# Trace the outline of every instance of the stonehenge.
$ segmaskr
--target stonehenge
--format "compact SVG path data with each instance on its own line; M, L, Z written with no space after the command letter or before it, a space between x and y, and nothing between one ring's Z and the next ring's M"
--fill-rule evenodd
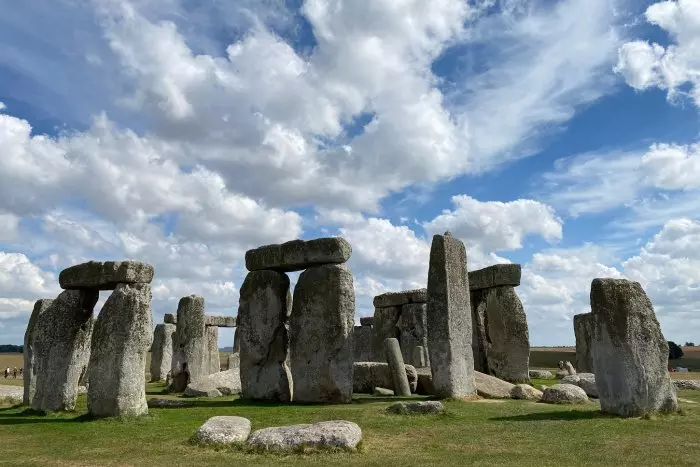
M576 354L576 367L579 372L585 373L592 372L593 367L591 357L592 320L593 316L592 313L584 313L573 316L573 323L575 336Z
M360 318L361 326L354 326L353 345L353 358L355 362L364 361L370 361L372 353L372 341L373 337L372 332L372 321L365 320L365 318Z
M53 300L49 299L41 299L36 301L25 332L24 341L24 346L23 359L24 363L23 384L23 405L30 405L32 401L35 392L36 378L36 370L34 352L34 346L36 325L44 311L50 306Z
M514 288L520 284L521 268L520 264L498 264L482 269L469 272L469 283L472 318L472 348L476 370L513 383L529 383L529 334L525 312Z
M163 323L156 325L154 332L153 341L151 348L151 360L150 371L151 381L166 381L168 373L171 369L173 353L173 342L175 337L176 325L171 323Z
M415 353L415 347L420 346L427 350L427 328L426 313L427 307L426 302L427 292L425 288L405 291L385 293L374 297L373 303L375 307L375 312L372 321L372 340L371 361L385 361L384 340L388 338L395 338L399 341L404 361L418 367L421 362L414 361ZM429 366L429 359L426 352L423 357L421 366Z
M398 341L394 338L387 338L385 341L385 346L386 358L394 385L394 392L400 396L410 396L411 392L409 385L408 379L406 375L404 362L401 353L401 349Z

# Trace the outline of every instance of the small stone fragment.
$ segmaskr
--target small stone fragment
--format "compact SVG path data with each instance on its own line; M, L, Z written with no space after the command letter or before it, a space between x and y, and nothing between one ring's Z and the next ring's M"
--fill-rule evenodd
M251 422L246 418L235 416L216 416L209 419L199 428L195 434L195 439L200 442L208 444L227 445L246 441L251 431Z
M164 323L168 324L172 324L176 325L177 323L177 318L175 314L171 313L166 313L164 316Z
M378 387L374 388L372 395L377 396L394 396L395 392L389 389Z
M267 450L295 450L302 447L306 449L321 449L336 448L354 451L362 439L362 431L356 423L340 420L328 421L311 424L303 424L287 426L266 428L253 432L248 439L248 444Z
M422 402L397 402L389 406L386 410L388 413L405 415L410 414L439 414L445 411L443 404L439 401L424 401Z
M397 292L388 292L374 297L373 302L373 306L377 308L399 306L411 303L427 303L427 291L426 287L421 289L417 289Z
M520 285L521 275L521 264L497 264L478 270L469 272L469 286L470 290L477 290L501 286L508 286L515 287Z
M109 261L105 262L89 261L63 270L59 275L59 283L62 289L83 289L114 290L119 283L130 284L141 283L150 285L155 271L152 265L136 261Z
M555 404L558 403L578 403L587 402L588 398L584 390L577 386L570 384L555 384L544 389L542 398L542 402Z
M541 401L543 394L543 392L527 384L518 384L513 387L510 394L513 399L536 401Z
M245 257L246 267L249 271L264 270L274 270L280 272L289 272L303 270L313 266L345 263L350 258L352 251L351 245L344 239L340 237L327 237L307 241L296 240L280 244L266 245L246 252Z
M530 378L543 379L554 379L554 375L548 370L531 370L533 369L529 370L529 374Z

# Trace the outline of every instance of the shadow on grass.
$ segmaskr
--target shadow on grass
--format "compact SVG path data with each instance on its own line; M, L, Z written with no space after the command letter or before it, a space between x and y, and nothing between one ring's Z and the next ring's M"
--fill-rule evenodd
M614 416L597 411L575 411L542 412L511 416L495 417L490 418L491 421L548 421L546 420L554 421L559 420L570 421L607 418L615 418Z
M38 411L31 409L27 409L21 412L9 414L4 414L0 413L0 426L28 424L43 424L66 423L81 423L94 421L99 419L89 414L84 414L69 418L62 416L58 416L54 413L47 413ZM66 415L66 413L60 415Z

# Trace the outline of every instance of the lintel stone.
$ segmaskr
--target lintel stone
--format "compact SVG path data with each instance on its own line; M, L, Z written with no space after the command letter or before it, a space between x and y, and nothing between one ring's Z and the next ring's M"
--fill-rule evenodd
M114 290L118 284L134 284L139 283L150 284L153 278L154 270L152 265L136 261L108 261L104 262L90 261L64 269L59 275L59 283L62 288L67 290L74 289Z
M501 286L511 286L515 287L520 285L521 277L521 264L497 264L478 270L469 272L469 284L470 290L477 290Z
M250 271L263 270L267 269L282 272L300 271L315 265L344 263L350 258L352 251L351 245L341 237L327 237L307 241L301 240L295 240L280 244L267 245L247 251L245 256L246 268Z
M374 306L378 308L397 306L412 303L427 303L427 291L426 287L421 289L417 289L397 292L388 292L374 297L373 302Z

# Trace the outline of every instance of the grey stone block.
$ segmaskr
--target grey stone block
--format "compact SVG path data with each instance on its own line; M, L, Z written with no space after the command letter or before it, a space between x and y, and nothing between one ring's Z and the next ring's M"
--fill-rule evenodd
M105 262L91 261L67 268L59 273L59 284L64 289L85 289L112 290L120 283L132 284L137 283L151 283L154 273L154 269L152 265L136 261L109 261Z
M350 257L352 252L351 245L344 239L340 237L327 237L307 241L296 240L280 244L268 245L247 251L245 257L246 267L249 271L262 270L273 270L281 272L289 272L303 270L316 265L345 263Z

